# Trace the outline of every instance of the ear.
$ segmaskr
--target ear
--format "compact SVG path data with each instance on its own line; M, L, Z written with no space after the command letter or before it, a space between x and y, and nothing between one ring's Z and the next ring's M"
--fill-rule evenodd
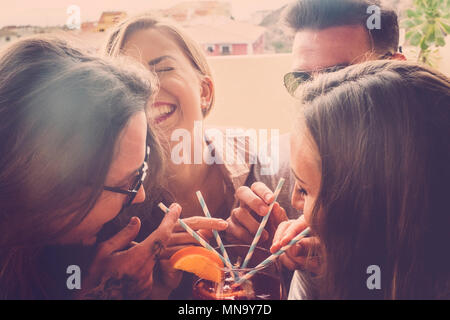
M204 75L206 76L202 76L201 81L201 91L200 96L201 98L205 98L208 103L211 102L212 102L214 90L214 85L212 80L210 76Z
M405 56L401 53L396 53L392 55L390 59L393 60L405 61L407 60Z
M201 80L200 87L200 97L206 101L207 105L207 110L209 110L212 106L214 95L214 84L211 77L206 75L201 77L200 82Z

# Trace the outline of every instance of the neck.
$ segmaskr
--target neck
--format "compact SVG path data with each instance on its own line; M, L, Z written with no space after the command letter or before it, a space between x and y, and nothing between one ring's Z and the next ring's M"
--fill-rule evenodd
M213 217L218 217L216 213L221 207L225 200L224 185L224 177L218 165L210 165L204 163L200 164L191 164L171 165L169 168L168 188L175 198L175 201L182 206L182 218L186 218L192 216L205 216L196 195L196 191L201 191L210 212Z

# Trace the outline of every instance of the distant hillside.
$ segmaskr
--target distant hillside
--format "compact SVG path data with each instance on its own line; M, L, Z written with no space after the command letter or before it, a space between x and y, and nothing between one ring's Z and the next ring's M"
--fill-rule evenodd
M261 22L260 26L266 27L266 35L265 33L266 41L265 49L267 52L280 53L287 53L291 51L293 39L289 31L281 20L283 10L288 6L284 4L284 6L278 9L273 11L265 16Z
M286 5L285 5L280 8L266 15L261 22L260 25L266 27L272 26L278 24L281 16L282 11L288 6Z

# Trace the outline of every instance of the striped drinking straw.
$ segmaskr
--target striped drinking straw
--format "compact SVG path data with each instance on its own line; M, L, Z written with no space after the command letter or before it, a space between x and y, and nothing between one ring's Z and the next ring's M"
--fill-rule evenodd
M186 230L186 232L190 235L204 247L214 253L217 254L224 264L226 265L227 262L225 258L221 255L207 242L198 234L182 221L182 219L178 219L178 221L182 227ZM159 203L159 207L163 212L168 213L170 210L163 203Z
M274 193L274 200L270 205L268 213L263 217L252 243L242 265L242 268L246 268L246 267L250 260L252 256L263 231L270 215L273 207L278 197L285 180L286 179L282 178L279 181Z
M268 265L272 263L281 255L286 251L292 246L299 242L301 239L309 235L310 231L310 228L308 227L294 238L286 245L263 261L250 271L241 277L234 285L235 286L239 285L250 278L256 273Z
M218 245L226 262L225 264L230 271L235 281L238 277L237 273L233 272L232 271L233 267L230 260L226 250L220 237L217 231L216 230L212 230L213 234ZM210 213L207 207L204 199L200 191L197 191L196 194L198 198L199 202L206 217L211 218L212 218Z

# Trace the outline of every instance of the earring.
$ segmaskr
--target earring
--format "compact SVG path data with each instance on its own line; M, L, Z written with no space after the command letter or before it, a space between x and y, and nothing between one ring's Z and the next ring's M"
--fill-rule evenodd
M201 100L201 107L204 111L205 110L208 108L208 103L205 97L202 97Z

